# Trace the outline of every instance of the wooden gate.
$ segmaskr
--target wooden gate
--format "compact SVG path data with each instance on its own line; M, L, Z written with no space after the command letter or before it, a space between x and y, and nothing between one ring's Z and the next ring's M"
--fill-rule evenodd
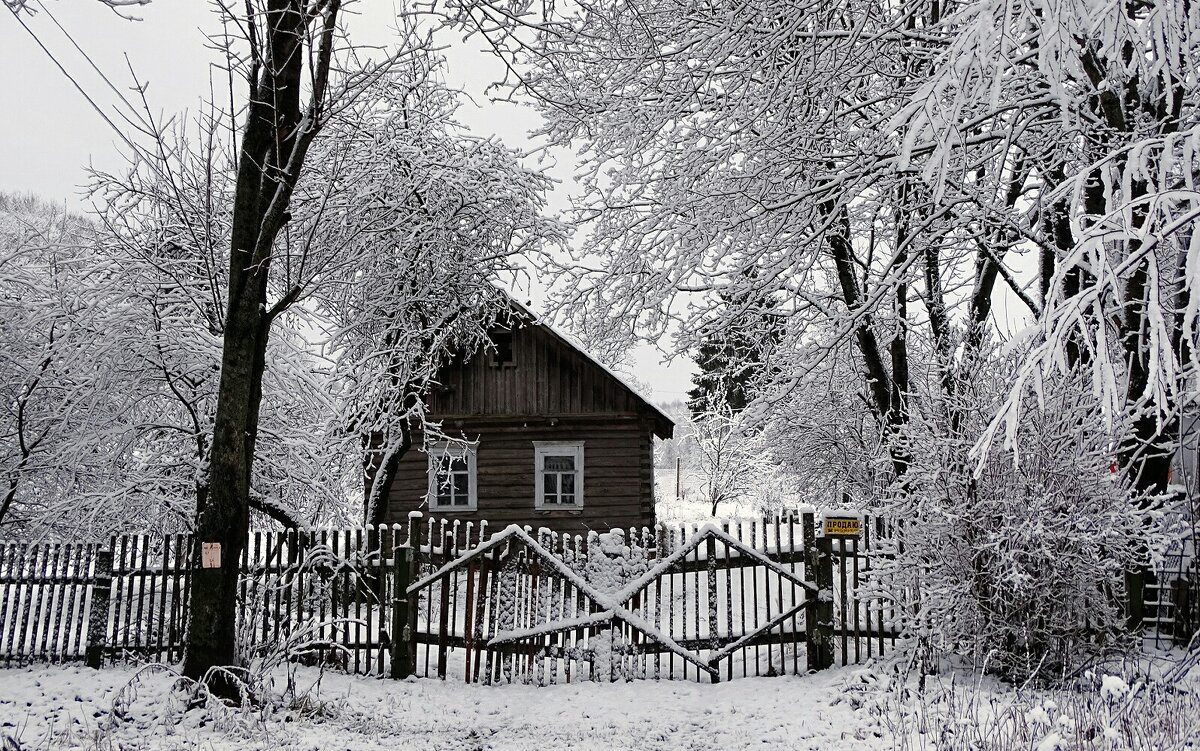
M412 653L404 658L417 676L461 676L465 681L551 684L570 681L681 677L714 682L761 671L764 654L768 674L797 673L829 665L828 656L822 664L815 648L821 640L816 586L788 568L714 526L703 527L667 557L649 560L645 571L625 571L624 579L603 576L605 566L590 566L556 556L525 530L514 525L407 587L408 619ZM628 565L630 559L614 554L609 572ZM828 642L833 625L826 614L823 627ZM607 556L602 544L591 556ZM419 659L418 645L424 645L424 661Z

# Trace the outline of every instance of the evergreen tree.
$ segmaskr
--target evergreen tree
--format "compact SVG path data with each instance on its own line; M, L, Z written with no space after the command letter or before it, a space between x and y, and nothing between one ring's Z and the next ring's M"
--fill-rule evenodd
M778 314L778 302L772 295L758 290L750 291L740 290L734 293L720 293L720 302L710 319L714 329L706 335L697 352L696 361L700 371L694 378L695 387L688 392L688 408L696 418L717 406L726 405L733 414L741 412L754 398L757 386L772 373L771 354L782 338L782 319Z

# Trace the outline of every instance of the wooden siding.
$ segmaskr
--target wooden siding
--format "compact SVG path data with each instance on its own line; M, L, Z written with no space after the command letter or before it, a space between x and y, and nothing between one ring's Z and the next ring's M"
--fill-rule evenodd
M663 437L670 437L672 427L667 419L617 379L546 327L532 323L513 331L514 366L493 366L491 352L481 351L470 357L460 356L438 372L439 385L427 398L428 412L439 419L444 416L499 415L538 415L637 414L654 419L656 431Z
M443 431L478 442L476 450L477 511L429 511L427 504L427 454L419 449L410 450L400 462L389 502L389 520L402 521L412 510L435 516L477 522L485 518L495 531L511 523L568 532L605 531L614 527L639 527L655 523L652 478L652 426L649 420L634 413L622 414L567 417L458 418L444 422ZM582 510L535 510L534 441L582 441L584 445L584 501ZM419 430L414 437L414 446L421 446L422 440Z

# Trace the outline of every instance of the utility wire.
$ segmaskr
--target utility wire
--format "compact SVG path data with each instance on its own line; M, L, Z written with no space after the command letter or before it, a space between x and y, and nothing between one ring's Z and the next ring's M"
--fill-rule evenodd
M136 152L139 148L116 125L105 113L80 84L66 69L38 37L34 31L27 25L15 8L10 8L12 15L61 72L75 87L96 112L128 146Z
M153 127L137 114L137 110L121 91L95 62L92 58L76 41L44 4L41 0L35 0L40 8L51 20L83 58L100 77L104 82L116 95L138 122L133 122L128 114L120 113L122 118L135 127L139 127L143 132L153 136Z

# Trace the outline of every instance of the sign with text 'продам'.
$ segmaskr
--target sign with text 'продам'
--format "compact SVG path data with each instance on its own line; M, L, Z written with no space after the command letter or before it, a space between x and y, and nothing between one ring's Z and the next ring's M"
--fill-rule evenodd
M825 517L823 521L823 528L824 536L829 537L858 537L861 532L861 520L856 517Z

